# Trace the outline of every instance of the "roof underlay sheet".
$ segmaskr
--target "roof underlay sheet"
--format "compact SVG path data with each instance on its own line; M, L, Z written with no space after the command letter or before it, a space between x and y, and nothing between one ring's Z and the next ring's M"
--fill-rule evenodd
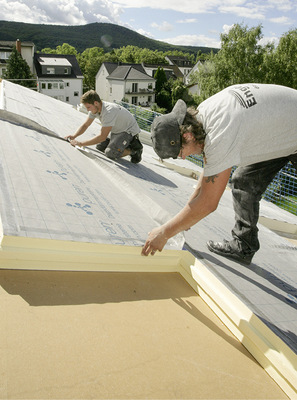
M3 80L0 84L0 207L2 227L1 268L16 269L139 272L177 272L182 275L292 399L297 394L297 379L297 246L267 228L268 223L287 228L296 233L297 217L279 209L265 201L261 202L261 221L267 225L259 224L260 249L248 268L208 252L206 240L219 240L230 238L234 220L231 191L226 190L216 211L190 229L169 240L163 252L151 257L140 257L140 251L150 230L166 221L184 206L194 189L201 169L187 160L159 160L150 145L149 134L142 132L144 146L143 159L140 164L132 164L128 157L115 161L110 160L93 146L81 150L70 145L63 137L74 133L86 118L86 114L62 102ZM100 123L95 121L83 136L91 138L100 132Z

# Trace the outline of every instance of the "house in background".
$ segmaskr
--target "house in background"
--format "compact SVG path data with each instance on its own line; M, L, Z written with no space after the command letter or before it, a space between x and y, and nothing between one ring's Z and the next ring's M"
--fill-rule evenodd
M98 93L103 100L112 102L115 101L124 101L136 105L147 107L151 105L155 102L155 79L147 74L145 70L141 64L121 64L104 62L101 66L96 76L95 87Z
M200 85L196 82L196 78L195 80L195 83L191 82L191 78L194 74L198 72L201 67L205 62L204 60L198 60L197 62L190 71L185 77L185 84L186 84L190 94L195 95L200 95L201 90L200 89Z
M9 58L12 52L14 45L18 51L26 61L29 66L31 73L34 74L34 65L33 60L34 58L35 46L33 42L22 42L18 39L15 41L0 41L0 78L2 77L6 69L6 65Z
M193 66L192 62L187 59L186 57L178 56L166 56L166 59L169 63L169 65L175 65L179 69L183 76L184 77L186 77L189 73L193 67Z
M162 68L164 70L167 80L171 79L183 79L183 74L180 70L176 65L158 64L152 64L142 63L142 65L147 74L153 77L154 77L156 72L157 72L158 68Z
M36 71L38 91L46 95L70 104L75 106L80 103L80 98L83 92L83 76L77 60L74 55L49 54L41 53L34 53L34 66Z

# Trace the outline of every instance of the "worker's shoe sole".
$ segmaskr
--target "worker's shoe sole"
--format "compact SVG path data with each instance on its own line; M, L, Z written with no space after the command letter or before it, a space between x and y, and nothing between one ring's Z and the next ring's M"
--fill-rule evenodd
M232 249L228 241L224 240L223 242L215 242L211 240L207 242L207 246L210 251L225 257L247 265L251 263L254 253L242 254L244 253L237 252Z

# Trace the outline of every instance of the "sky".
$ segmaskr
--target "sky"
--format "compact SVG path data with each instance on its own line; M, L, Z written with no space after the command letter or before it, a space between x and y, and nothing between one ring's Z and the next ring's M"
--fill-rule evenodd
M164 41L171 44L201 46L220 48L220 35L229 31L233 24L239 23L251 28L262 24L263 44L273 41L277 45L280 37L292 29L297 29L297 0L205 0L15 0L0 0L0 20L40 24L75 25L83 25L96 22L112 23L126 27L152 39Z

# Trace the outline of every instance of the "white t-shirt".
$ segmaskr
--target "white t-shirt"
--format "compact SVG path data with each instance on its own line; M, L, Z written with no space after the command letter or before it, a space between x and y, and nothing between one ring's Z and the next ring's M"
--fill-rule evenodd
M244 166L259 162L282 157L297 153L297 90L282 86L266 84L244 84L230 86L201 103L198 107L197 119L202 122L206 135L204 151L206 159L204 167L204 176L211 176L234 166Z
M111 132L112 134L116 134L125 132L129 133L133 136L140 133L140 129L134 116L126 109L118 104L102 101L102 106L101 113L92 114L91 112L88 113L88 117L94 119L99 117L102 127L112 127Z

